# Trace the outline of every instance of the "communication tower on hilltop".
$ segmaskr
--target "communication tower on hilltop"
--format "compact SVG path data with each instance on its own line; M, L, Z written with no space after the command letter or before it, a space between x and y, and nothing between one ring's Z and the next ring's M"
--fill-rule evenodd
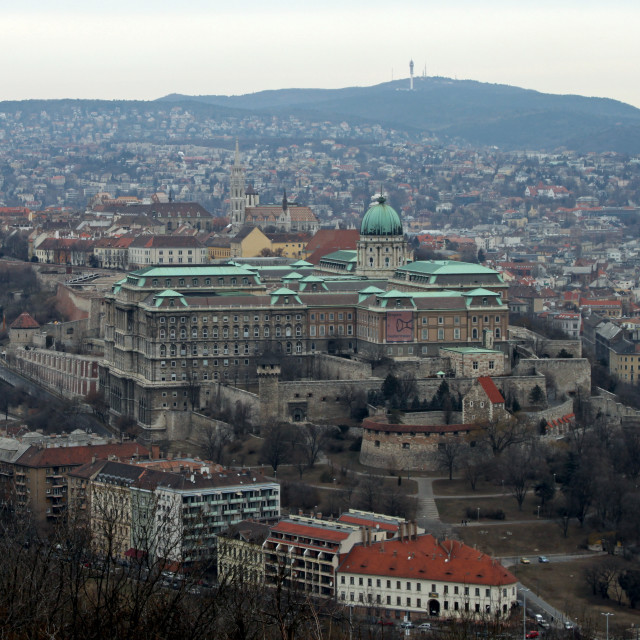
M410 86L409 90L413 92L413 83L414 67L414 63L412 59L411 59L409 64L410 70Z

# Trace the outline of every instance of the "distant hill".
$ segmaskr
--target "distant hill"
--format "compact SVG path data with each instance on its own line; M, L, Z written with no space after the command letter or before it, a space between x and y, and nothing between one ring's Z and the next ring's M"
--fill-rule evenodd
M239 109L259 113L295 114L324 119L356 119L388 125L410 131L431 132L445 139L457 139L476 145L493 145L507 149L549 149L567 148L583 151L614 151L640 154L640 110L627 104L611 99L549 94L510 86L436 77L414 79L414 92L407 91L408 80L401 80L368 87L354 87L339 89L286 89L235 96L191 96L170 94L159 101L203 103L229 109Z

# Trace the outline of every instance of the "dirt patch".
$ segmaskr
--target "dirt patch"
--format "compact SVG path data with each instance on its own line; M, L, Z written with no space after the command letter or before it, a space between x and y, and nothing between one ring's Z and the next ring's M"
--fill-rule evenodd
M473 491L468 481L454 478L453 480L443 479L433 480L433 492L436 497L445 496L468 495L479 494L477 495L490 494L494 494L498 495L503 493L503 487L497 485L493 482L481 480L476 485L476 490Z
M521 566L518 571L518 576L522 583L555 607L566 614L584 630L593 630L600 638L604 637L606 625L605 617L601 613L611 613L615 615L609 619L609 629L610 637L623 637L624 631L634 625L640 625L640 611L630 609L624 605L619 605L614 597L605 601L598 596L594 596L584 577L585 571L588 567L602 560L602 558L591 558L568 562L537 565ZM630 567L630 563L622 558L609 557L607 560L619 565L622 569Z
M483 522L482 513L503 511L505 515L504 521L539 520L537 507L539 502L535 495L528 495L525 499L522 510L519 510L515 499L509 492L492 498L473 498L469 497L436 499L436 504L442 521L457 524L462 519L477 520L477 508L479 507L481 511L480 521ZM544 510L540 511L540 519L544 518ZM467 508L471 509L472 514L467 514Z
M576 526L569 526L568 537L564 537L559 526L552 522L545 521L528 524L510 524L470 526L466 527L456 527L455 532L465 543L476 547L486 553L502 558L518 559L522 556L528 556L532 563L537 562L537 555L545 555L561 553L574 553L579 551L586 552L586 532ZM519 572L517 566L514 571Z

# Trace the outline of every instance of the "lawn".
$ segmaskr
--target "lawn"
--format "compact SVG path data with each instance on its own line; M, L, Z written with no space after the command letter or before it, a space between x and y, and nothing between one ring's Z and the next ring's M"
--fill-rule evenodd
M531 494L527 495L523 504L522 511L518 510L517 502L509 492L493 498L436 498L436 504L442 521L454 524L458 523L463 519L477 520L476 510L479 506L482 511L496 511L501 509L505 514L505 521L524 520L537 520L537 506L539 502L536 496ZM467 515L467 508L472 510L473 516ZM543 510L540 518L544 517ZM484 521L481 516L480 521Z
M472 490L468 481L463 479L454 478L453 480L443 479L433 480L433 492L436 497L445 496L467 495L501 494L504 489L491 481L480 480L476 485L476 491Z

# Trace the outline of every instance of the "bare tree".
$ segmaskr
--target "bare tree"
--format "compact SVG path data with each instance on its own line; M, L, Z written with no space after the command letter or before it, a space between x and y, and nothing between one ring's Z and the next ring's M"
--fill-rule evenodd
M478 424L476 434L479 439L487 443L495 456L499 456L507 449L513 445L522 443L530 436L529 429L523 421L510 417L503 420L488 421Z
M275 472L282 463L289 461L292 449L291 445L292 435L290 425L282 423L276 423L267 428L260 456L260 460L269 464Z
M453 472L458 468L466 446L456 437L448 437L438 443L438 447L436 453L436 463L439 469L447 471L450 480L452 480Z

